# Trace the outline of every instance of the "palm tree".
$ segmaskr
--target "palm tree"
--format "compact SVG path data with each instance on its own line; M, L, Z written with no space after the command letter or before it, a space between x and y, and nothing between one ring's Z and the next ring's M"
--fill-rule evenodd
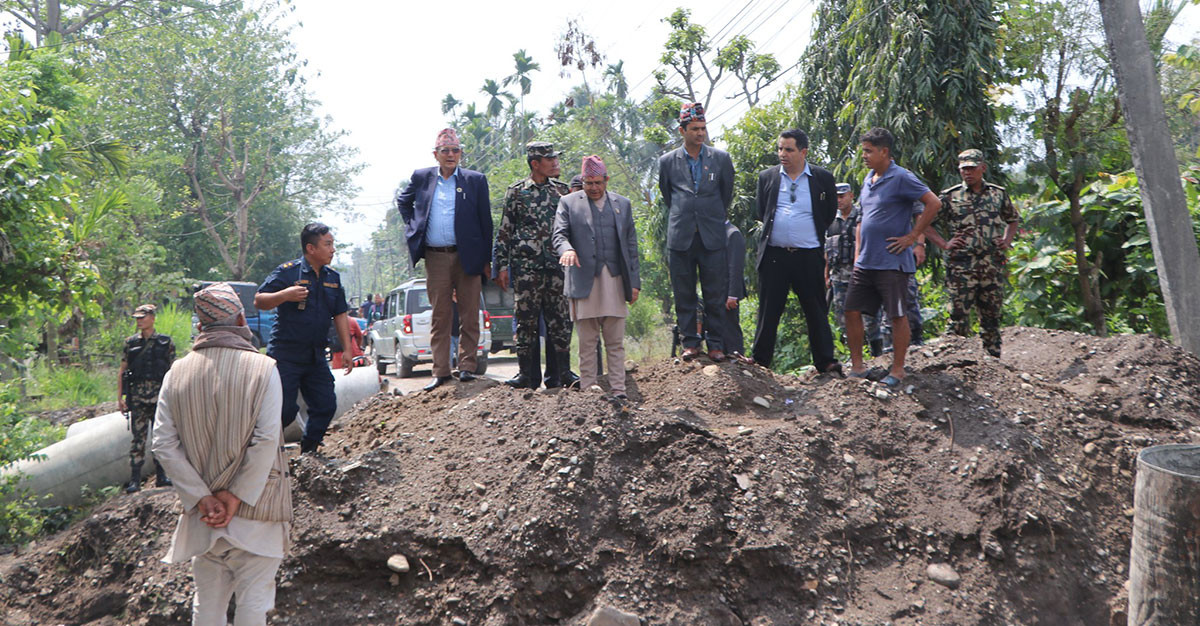
M485 109L488 116L494 118L499 116L503 112L506 99L510 104L515 102L515 98L509 92L501 90L501 85L492 79L487 79L480 91L490 96Z
M453 95L448 93L441 102L441 112L444 114L451 114L461 103L461 101L457 100Z
M532 60L525 50L521 49L513 55L516 69L515 73L504 78L503 85L507 86L513 83L518 83L520 87L520 100L522 113L525 109L523 100L524 96L530 93L531 89L531 80L530 75L532 72L540 70L540 64Z
M625 100L628 94L628 85L626 77L623 71L623 59L616 63L608 65L604 73L605 78L619 100Z

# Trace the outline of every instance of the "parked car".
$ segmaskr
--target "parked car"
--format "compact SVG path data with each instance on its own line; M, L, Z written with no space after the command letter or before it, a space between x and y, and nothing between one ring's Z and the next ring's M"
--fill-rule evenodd
M272 310L258 310L254 305L254 297L258 288L258 284L247 282L232 282L228 281L238 295L242 303L247 323L253 336L252 341L255 347L260 349L268 345L271 331L276 318L276 312ZM192 294L219 281L200 281L192 285ZM197 335L197 327L198 319L193 313L192 320L192 336Z
M499 285L490 281L483 286L483 303L491 318L491 339L490 352L494 354L506 349L515 349L515 343L513 318L514 312L514 298L512 292L501 289Z
M368 343L380 374L385 374L389 364L396 364L397 374L403 378L411 377L413 369L418 363L432 362L430 336L432 308L428 298L424 279L416 279L407 282L389 292L384 301L383 317L372 324L369 331ZM489 349L492 342L492 324L490 316L486 310L480 310L479 315L480 330L476 374L483 375L487 370Z

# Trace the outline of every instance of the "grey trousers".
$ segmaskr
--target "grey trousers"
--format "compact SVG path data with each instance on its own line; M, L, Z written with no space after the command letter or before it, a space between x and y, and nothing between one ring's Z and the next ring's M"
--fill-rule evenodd
M193 575L197 586L193 604L193 626L227 626L226 613L231 596L236 595L236 604L234 626L257 626L266 624L266 613L274 607L275 595L275 575L283 559L256 555L234 547L223 538L218 540L210 551L192 558Z
M697 323L698 300L696 286L698 273L702 293L708 350L724 350L725 304L727 296L728 269L726 249L710 250L705 248L698 231L687 251L670 250L668 264L676 311L678 327L682 335L682 343L685 348L695 348L700 346L701 340Z

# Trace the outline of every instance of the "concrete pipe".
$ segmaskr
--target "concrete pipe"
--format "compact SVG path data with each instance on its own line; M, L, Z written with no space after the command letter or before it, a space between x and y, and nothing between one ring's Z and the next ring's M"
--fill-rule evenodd
M335 392L337 400L334 420L336 420L357 403L379 392L380 388L379 377L374 367L357 367L347 376L342 369L333 371L335 386ZM290 442L301 441L308 418L308 409L301 394L298 400L300 409L296 420L285 429L284 433L285 441Z
M1146 448L1139 453L1134 496L1134 515L1130 564L1128 625L1153 625L1197 624L1200 619L1200 534L1196 530L1200 523L1200 445L1171 444Z
M105 487L124 484L130 477L129 455L132 438L125 419L120 413L112 413L85 420L92 423L85 428L76 430L74 435L40 450L34 454L46 456L43 460L25 460L16 462L0 469L0 478L16 474L23 475L18 488L28 490L40 498L40 502L48 506L62 506L79 504L82 499L81 489L86 486L94 491ZM143 469L153 475L153 456L148 445Z
M130 477L129 454L132 437L122 413L112 413L77 422L68 428L67 438L40 450L34 454L45 456L43 460L24 460L0 468L0 478L16 474L23 474L19 488L28 490L36 496L47 498L41 502L47 505L76 505L82 500L81 488L85 486L93 490L124 484ZM362 367L345 376L340 369L334 372L337 407L334 418L339 417L355 404L378 392L380 387L378 376L374 368ZM296 421L285 430L285 440L299 441L308 416L301 398L301 411ZM145 471L153 471L153 457L147 444Z

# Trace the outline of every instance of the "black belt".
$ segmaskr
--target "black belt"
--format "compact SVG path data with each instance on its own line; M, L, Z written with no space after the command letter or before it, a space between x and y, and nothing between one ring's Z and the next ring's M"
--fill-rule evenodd
M793 253L802 251L806 251L821 250L821 247L808 248L792 247L786 247L770 245L767 247L773 248L784 251L789 253Z
M426 250L429 251L449 253L457 252L457 246L452 245L450 246L426 246Z

